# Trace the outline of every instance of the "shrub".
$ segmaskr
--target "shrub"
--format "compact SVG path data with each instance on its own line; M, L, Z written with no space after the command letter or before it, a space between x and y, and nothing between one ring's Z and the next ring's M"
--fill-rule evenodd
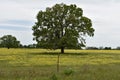
M51 78L51 80L58 80L56 74L53 74Z
M65 69L64 72L65 75L69 76L69 75L73 74L74 71L70 68L69 69Z

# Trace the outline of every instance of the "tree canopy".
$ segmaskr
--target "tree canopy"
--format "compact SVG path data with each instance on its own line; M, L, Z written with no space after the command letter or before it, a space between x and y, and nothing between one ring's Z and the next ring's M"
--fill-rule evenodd
M4 36L0 38L0 46L3 47L7 47L8 49L11 48L16 48L20 46L20 41L17 40L16 37L15 37L11 35L4 35Z
M57 4L50 8L51 7L46 8L46 10L44 11L39 11L39 13L37 15L37 22L35 22L35 24L32 28L34 37L34 41L35 40L37 41L39 46L43 48L56 49L61 49L61 53L64 53L64 48L79 48L85 44L85 40L84 36L88 35L89 36L93 36L94 34L94 29L92 27L92 21L88 18L84 16L83 17L83 12L82 8L77 7L75 4L68 5L61 3L63 4Z

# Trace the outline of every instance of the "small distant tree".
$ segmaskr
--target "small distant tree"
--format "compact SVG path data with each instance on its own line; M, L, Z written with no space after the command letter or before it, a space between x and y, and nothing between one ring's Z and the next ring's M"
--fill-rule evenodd
M57 4L50 8L51 7L46 8L46 10L44 11L39 11L39 13L37 15L37 21L33 27L32 30L33 30L34 40L36 40L37 41L39 46L44 48L57 49L61 49L61 53L64 53L64 49L67 48L77 48L83 46L84 46L85 42L84 36L86 35L91 36L95 35L94 34L94 29L92 27L92 23L90 19L84 16L83 15L83 10L75 5L75 4L68 5L61 3L63 4Z
M29 43L28 48L36 48L36 44L30 44Z
M113 48L109 47L105 47L104 49L107 50L111 50Z
M11 35L4 35L4 36L0 38L0 43L1 47L7 47L8 49L11 48L15 48L20 47L20 41L17 40L16 37L15 37Z

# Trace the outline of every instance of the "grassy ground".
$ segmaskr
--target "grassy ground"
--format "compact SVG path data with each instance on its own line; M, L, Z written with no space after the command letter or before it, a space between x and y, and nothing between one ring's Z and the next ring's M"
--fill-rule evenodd
M60 50L53 51L49 50L39 49L7 49L1 48L0 51L0 80L120 80L120 51L118 50L65 50L65 54L61 54L60 57L60 71L58 74L56 70L57 56L58 52L60 52Z

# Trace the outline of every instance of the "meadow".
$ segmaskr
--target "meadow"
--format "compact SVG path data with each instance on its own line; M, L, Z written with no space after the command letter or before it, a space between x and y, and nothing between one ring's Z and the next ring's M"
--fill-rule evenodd
M54 50L36 49L9 49L1 48L0 51L0 80L120 80L120 51L118 50L69 50L65 50L65 54L60 54L60 69L58 73L57 71L57 66L56 68L57 62L57 56L60 51L61 50Z

